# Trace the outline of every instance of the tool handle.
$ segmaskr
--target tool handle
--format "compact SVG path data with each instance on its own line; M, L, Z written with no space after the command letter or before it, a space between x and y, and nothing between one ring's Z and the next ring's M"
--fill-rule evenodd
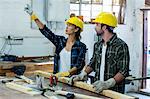
M49 78L50 85L52 88L53 84L53 76L51 74Z
M55 76L53 76L54 85L56 86L57 84L58 78Z

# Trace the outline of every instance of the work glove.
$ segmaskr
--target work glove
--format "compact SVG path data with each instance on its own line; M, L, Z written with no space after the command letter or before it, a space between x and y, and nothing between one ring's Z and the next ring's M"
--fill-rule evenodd
M44 87L44 77L38 76L37 74L36 79L36 84L38 89L43 89Z
M111 78L106 81L101 81L99 80L95 82L91 85L93 85L93 87L97 93L99 93L106 89L108 89L114 86L115 86L116 82L114 78Z
M75 81L86 81L88 79L87 74L84 70L79 74L78 75L74 75L70 78L68 83L71 85L73 85Z
M66 77L70 75L71 74L67 71L65 72L60 72L55 74L57 78L58 77Z
M24 11L25 11L31 16L31 20L33 20L38 19L36 15L34 14L32 9L30 5L28 3L24 9Z

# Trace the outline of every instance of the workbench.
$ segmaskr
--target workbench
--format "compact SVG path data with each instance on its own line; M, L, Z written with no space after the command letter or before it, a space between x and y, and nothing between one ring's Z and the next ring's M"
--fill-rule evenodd
M47 99L47 98L41 95L32 96L28 94L23 93L12 89L10 89L5 86L5 84L1 83L0 84L0 99ZM70 85L59 82L58 81L58 85L57 86L61 87L63 91L71 92L87 95L97 97L105 99L111 99L107 97L102 95L98 94L88 91L86 91L86 90L71 86ZM49 79L45 80L45 83L49 83L48 80ZM65 98L63 99L67 99L66 97L62 96L60 96ZM55 93L54 94L55 96Z
M101 93L97 93L99 94L95 93L95 92L92 85L90 84L88 84L84 82L78 81L80 82L75 82L73 86L68 85L68 79L70 78L66 77L59 77L58 80L59 81L57 86L61 87L62 91L66 91L67 93L70 92L74 92L74 94L78 94L85 95L91 97L89 96L97 97L101 99L108 99L108 97L110 97L116 99L135 99L135 97L128 96L111 90L103 90L103 92ZM1 82L0 89L0 99L8 99L8 98L11 99L8 97L12 97L12 99L21 99L19 98L24 99L34 99L35 96L35 99L42 99L46 98L42 96L40 91L40 93L39 94L38 89L36 92L30 88L31 90L30 92L29 90L29 86L28 88L20 87L18 87L23 85L19 85L19 86L11 83L10 85L10 83L6 83L7 87L6 87L4 83L3 86ZM35 78L36 75L45 77L45 81L44 84L46 84L46 88L48 88L49 80L50 75L54 75L51 73L41 71L37 71L33 73L35 74L31 76L34 76ZM56 92L50 91L55 95L58 90L54 91ZM38 94L34 94L32 93L37 93L38 91ZM19 90L20 91L15 91L15 90ZM53 96L51 93L50 96ZM62 99L62 98L58 98L58 99ZM31 79L34 80L34 78ZM63 99L67 99L65 98L63 98ZM23 94L26 93L28 94ZM39 95L37 96L34 95ZM92 98L87 98L90 99ZM17 84L17 82L15 83ZM21 92L25 92L23 93ZM78 99L77 97L76 99ZM84 99L83 97L82 99ZM47 78L49 79L46 79ZM24 91L25 90L27 91ZM2 98L1 97L2 95Z

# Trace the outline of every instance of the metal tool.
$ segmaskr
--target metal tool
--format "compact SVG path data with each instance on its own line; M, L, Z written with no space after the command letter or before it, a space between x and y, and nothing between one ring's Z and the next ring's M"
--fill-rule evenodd
M131 76L130 78L130 76L125 78L125 82L126 84L130 84L130 82L138 80L143 80L150 79L150 77L146 77L136 78Z
M12 79L8 79L6 80L5 80L0 81L5 84L6 83L14 81Z
M51 87L52 87L57 85L58 78L56 76L52 75L51 74L49 78L50 86Z
M14 77L25 80L26 82L30 84L34 84L34 82L30 79L26 77L23 75L26 69L26 66L22 64L18 66L15 66L11 69L12 71L13 72L17 75Z
M17 66L12 66L14 67L10 70L13 72L18 76L23 75L26 69L26 66L22 64Z

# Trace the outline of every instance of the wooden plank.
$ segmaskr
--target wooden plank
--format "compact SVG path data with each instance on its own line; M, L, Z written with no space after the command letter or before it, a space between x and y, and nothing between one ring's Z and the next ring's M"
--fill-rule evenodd
M10 83L6 83L6 87L19 91L20 91L24 93L29 94L33 96L36 95L40 95L41 93L41 92L37 90L33 90L32 88L26 87L22 85L17 84L13 82L8 82Z
M115 99L135 99L135 97L128 96L124 94L119 93L111 90L104 90L100 93L99 94ZM76 82L75 81L74 86L90 91L95 92L94 87L93 89L93 85L89 84L88 84L84 82L78 81L80 82ZM51 76L49 75L54 75L54 74L46 72L41 71L37 71L36 70L35 75L40 75L44 77L48 78ZM63 77L59 77L58 79L60 82L67 83L68 85L69 78Z

